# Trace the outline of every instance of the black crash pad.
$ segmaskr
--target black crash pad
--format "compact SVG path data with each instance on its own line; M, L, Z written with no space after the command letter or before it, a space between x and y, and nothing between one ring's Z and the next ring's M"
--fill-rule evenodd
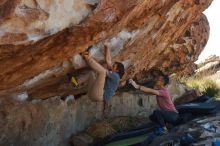
M180 114L181 113L185 113L200 114L211 114L216 113L219 109L220 111L220 101L212 101L212 102L196 103L190 103L179 105L176 107Z

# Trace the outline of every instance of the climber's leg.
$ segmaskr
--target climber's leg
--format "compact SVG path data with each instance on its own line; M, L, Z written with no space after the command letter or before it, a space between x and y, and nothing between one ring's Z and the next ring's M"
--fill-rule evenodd
M110 108L111 110L110 103L109 101L104 101L104 105L102 118L106 119L110 113Z
M89 79L88 92L88 96L92 99L90 100L97 101L103 101L103 99L104 87L106 74L104 73L96 73L92 72L90 77Z
M97 74L93 73L91 74L88 88L88 94L91 99L95 101L103 101L104 85L105 84L106 72L107 70L96 61L96 60L89 56L84 56L84 57L88 64L96 73Z
M105 73L105 75L107 71L106 68L105 68L95 60L95 59L88 55L85 55L84 58L89 66L93 69L96 73L101 74Z

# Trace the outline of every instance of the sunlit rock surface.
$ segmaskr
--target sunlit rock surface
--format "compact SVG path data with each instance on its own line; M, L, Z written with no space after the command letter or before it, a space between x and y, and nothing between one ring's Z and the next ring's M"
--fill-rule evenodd
M202 75L200 76L205 75L211 75L216 73L219 72L220 68L220 57L215 55L212 55L210 56L202 62L199 64L198 65L198 69L195 71L197 76Z
M51 82L50 85L57 89L59 84L57 80L62 80L62 76L71 70L76 73L79 68L86 66L77 54L86 50L87 46L94 45L91 53L98 59L102 59L101 51L102 46L101 42L107 41L113 52L114 58L119 61L123 61L127 68L124 80L135 75L143 70L149 70L155 67L167 73L176 72L182 74L187 74L193 71L193 62L197 59L198 55L203 49L208 39L209 31L209 26L206 18L202 13L210 4L212 0L205 1L201 0L186 0L148 1L144 0L136 1L129 0L123 1L114 0L88 1L79 1L75 0L67 1L63 0L59 1L23 0L5 0L0 3L1 13L1 21L0 26L1 30L0 63L0 81L0 92L2 96L10 90L10 92L26 90L25 87L33 87L33 90L38 90L40 87L42 91L50 90L48 86L43 89L41 81L37 82L36 76L40 76L40 79L46 78ZM30 79L40 86L34 87L26 82ZM48 76L52 76L57 79L48 79Z
M215 55L212 55L210 56L202 62L201 63L197 65L197 70L195 72L196 75L199 79L200 77L203 78L210 79L216 82L219 87L220 85L220 57Z

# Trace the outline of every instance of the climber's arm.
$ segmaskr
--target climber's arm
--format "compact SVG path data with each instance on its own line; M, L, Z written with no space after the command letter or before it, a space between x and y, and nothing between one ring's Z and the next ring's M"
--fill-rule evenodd
M104 46L105 52L105 60L107 64L107 68L110 69L112 68L112 64L111 53L109 48L105 42Z
M159 91L157 90L156 90L146 87L139 85L134 81L131 79L130 78L129 82L133 87L142 91L146 93L154 94L155 95L159 95Z
M139 90L144 91L142 92L153 94L159 96L159 92L160 91L156 90L143 86L139 85Z

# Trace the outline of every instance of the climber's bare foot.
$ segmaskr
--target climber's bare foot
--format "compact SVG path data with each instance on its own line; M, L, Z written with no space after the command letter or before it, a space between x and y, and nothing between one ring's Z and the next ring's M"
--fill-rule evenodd
M108 42L104 41L106 42L102 43L105 49L106 48L108 47Z
M84 51L86 52L82 52L80 55L84 58L88 58L90 55L88 51Z

